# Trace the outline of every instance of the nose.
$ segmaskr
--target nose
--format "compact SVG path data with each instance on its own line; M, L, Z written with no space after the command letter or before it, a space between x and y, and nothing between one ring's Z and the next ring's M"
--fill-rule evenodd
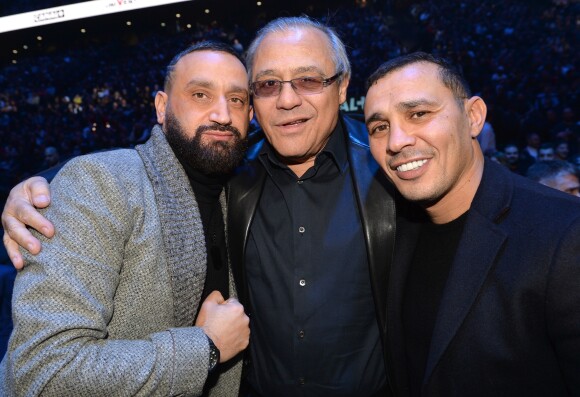
M221 125L228 125L232 123L232 120L228 100L224 97L220 97L216 102L212 108L210 114L210 121L214 122Z
M284 82L281 87L280 93L277 99L277 107L280 109L284 109L288 110L298 106L301 104L302 100L301 96L296 93L290 82Z
M390 127L388 143L388 149L390 152L397 153L407 146L411 146L415 144L416 140L413 134L411 134L406 131L402 127L395 124L391 123Z

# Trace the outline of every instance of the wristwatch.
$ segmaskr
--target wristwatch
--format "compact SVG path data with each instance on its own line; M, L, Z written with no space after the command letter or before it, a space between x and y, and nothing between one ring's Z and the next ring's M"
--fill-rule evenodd
M211 372L216 368L218 363L219 363L220 357L220 352L212 340L209 336L207 336L209 344L210 351L209 354L209 362L208 371Z

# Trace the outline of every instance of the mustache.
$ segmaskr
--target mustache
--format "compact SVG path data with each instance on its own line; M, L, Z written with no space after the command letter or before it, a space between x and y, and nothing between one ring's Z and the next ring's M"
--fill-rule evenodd
M434 149L428 148L423 150L409 149L403 149L403 151L394 154L390 153L392 157L389 159L388 164L390 168L394 168L394 165L401 162L405 162L411 159L415 158L432 157L434 154Z
M222 125L215 123L213 124L207 125L203 125L199 126L196 130L196 134L201 134L207 131L215 131L228 132L232 133L236 137L241 139L241 134L239 130L235 127L230 125Z

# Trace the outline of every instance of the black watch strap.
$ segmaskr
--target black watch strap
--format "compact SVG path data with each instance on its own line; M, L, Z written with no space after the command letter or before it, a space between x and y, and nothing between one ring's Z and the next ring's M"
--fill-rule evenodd
M209 336L207 336L209 344L210 351L209 352L209 356L208 371L211 372L216 368L220 360L220 352L212 340Z

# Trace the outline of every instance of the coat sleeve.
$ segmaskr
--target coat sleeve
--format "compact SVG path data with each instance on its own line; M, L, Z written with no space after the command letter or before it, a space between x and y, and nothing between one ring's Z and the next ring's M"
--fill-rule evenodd
M108 325L115 312L115 294L123 268L125 245L135 228L141 227L134 201L138 201L139 185L127 186L128 182L139 178L131 172L139 172L136 156L129 156L121 174L105 162L82 159L68 163L52 183L53 201L45 215L55 224L57 234L52 240L42 239L42 252L37 256L27 255L27 267L17 276L13 296L14 330L2 371L5 377L1 382L11 395L35 396L140 396L201 395L207 376L209 348L206 336L199 327L168 328L136 338L118 339L110 337Z
M580 395L580 250L580 215L575 220L568 229L564 231L557 250L554 256L548 279L546 307L546 312L549 335L557 354L561 370L570 395Z

